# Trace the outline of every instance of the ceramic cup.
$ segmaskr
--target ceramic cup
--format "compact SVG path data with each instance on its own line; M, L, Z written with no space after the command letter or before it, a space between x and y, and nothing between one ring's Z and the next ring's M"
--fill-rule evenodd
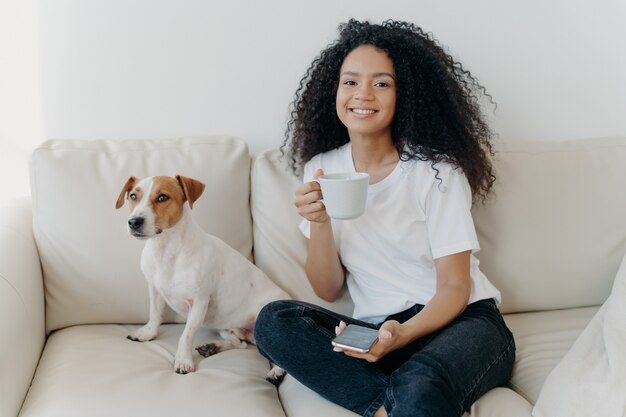
M362 215L365 210L369 180L369 175L366 173L332 173L323 175L316 180L320 185L322 193L322 201L326 208L327 213L331 218L343 220L354 219Z

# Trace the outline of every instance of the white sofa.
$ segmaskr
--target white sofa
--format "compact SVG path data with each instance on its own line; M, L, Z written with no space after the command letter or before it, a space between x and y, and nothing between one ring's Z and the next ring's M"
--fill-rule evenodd
M233 138L216 137L167 140L93 141L48 141L34 151L31 162L32 199L3 203L0 216L0 417L171 416L285 416L296 417L355 415L327 402L288 376L278 390L264 379L270 365L254 349L229 351L204 359L196 354L197 372L186 375L175 374L172 363L183 320L170 312L156 340L140 344L125 339L130 330L148 319L148 291L139 267L139 256L143 243L130 237L124 229L129 209L114 210L118 193L128 176L183 174L202 180L208 187L192 211L204 229L220 237L257 263L271 278L295 298L316 302L349 314L351 305L347 295L332 305L320 301L311 290L302 269L307 245L297 228L299 219L292 205L293 192L299 181L286 168L277 149L250 157L246 143ZM504 294L501 308L517 342L517 359L510 385L490 391L471 408L470 416L529 416L545 378L608 296L614 276L626 248L626 138L598 138L563 142L499 142L496 157L497 186L491 200L473 210L482 250L478 253L483 271ZM198 344L218 336L207 328L197 335Z

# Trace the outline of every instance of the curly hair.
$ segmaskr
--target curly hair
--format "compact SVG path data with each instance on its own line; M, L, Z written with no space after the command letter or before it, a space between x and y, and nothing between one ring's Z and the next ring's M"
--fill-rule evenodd
M448 54L433 36L412 23L388 20L379 25L352 19L339 25L339 37L316 57L301 80L290 108L290 117L281 149L284 155L286 148L294 174L298 174L306 162L316 155L339 147L350 141L348 131L336 114L335 102L339 81L341 65L348 54L361 45L371 45L386 53L393 63L397 81L396 111L391 126L392 140L402 160L414 160L431 161L431 165L438 175L437 162L447 162L463 170L468 180L475 200L485 200L495 180L491 161L493 133L484 119L480 106L481 99L486 98L495 105L491 97L472 74Z

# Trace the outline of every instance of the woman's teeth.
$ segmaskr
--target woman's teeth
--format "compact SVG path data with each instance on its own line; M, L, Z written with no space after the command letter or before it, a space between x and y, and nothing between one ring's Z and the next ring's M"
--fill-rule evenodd
M352 110L353 112L358 114L367 115L375 113L375 110L365 109L361 109L353 108Z

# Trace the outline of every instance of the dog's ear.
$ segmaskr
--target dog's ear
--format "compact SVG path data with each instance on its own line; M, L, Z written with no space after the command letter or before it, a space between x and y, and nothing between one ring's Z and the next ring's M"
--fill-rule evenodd
M176 175L176 178L180 185L183 190L184 195L186 199L189 203L190 208L192 208L194 202L200 197L203 192L205 185L201 182L197 180L180 175Z
M118 197L115 208L118 209L124 205L124 202L128 193L132 190L135 185L137 181L137 177L131 176L126 182L121 191Z

